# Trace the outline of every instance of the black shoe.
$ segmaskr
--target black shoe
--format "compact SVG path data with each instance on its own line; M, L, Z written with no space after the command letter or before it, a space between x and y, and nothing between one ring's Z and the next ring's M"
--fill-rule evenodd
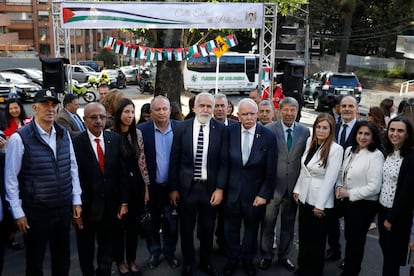
M342 260L339 266L340 269L344 269L345 265L345 260L346 259Z
M227 261L227 262L223 268L223 271L224 275L229 276L233 275L237 267L237 262Z
M171 256L165 256L165 258L168 263L170 267L174 269L179 267L181 264L179 260L173 255Z
M211 276L219 276L220 274L218 270L211 264L200 264L200 269L207 274Z
M284 266L284 268L288 270L289 271L294 271L296 267L295 266L291 261L292 260L286 259L281 259L277 261L279 262L278 263Z
M243 267L244 272L248 275L250 276L254 276L256 273L256 269L252 261L243 261L242 265Z
M182 272L182 276L192 276L193 274L193 272L192 265L186 265L185 267L184 265Z
M160 262L159 260L159 256L157 255L151 255L150 259L149 260L149 267L150 269L154 269L158 266Z
M272 260L270 259L264 259L264 258L260 260L259 265L258 264L259 269L264 270L270 269L268 268L271 266Z
M341 257L341 253L340 251L336 251L331 249L328 249L325 256L325 260L334 261L339 260Z

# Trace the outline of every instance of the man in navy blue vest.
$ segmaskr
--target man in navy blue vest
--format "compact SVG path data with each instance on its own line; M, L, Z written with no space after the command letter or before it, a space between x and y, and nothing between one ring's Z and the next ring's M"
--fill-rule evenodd
M54 122L59 101L56 94L49 90L42 90L36 94L32 108L35 114L34 119L28 124L20 129L9 138L6 153L5 177L6 197L10 205L11 211L17 227L24 235L26 250L26 275L43 275L42 267L47 244L49 244L51 257L52 275L57 276L68 275L70 266L69 237L71 217L71 208L74 219L80 217L81 211L81 191L78 174L78 170L71 139L68 131Z

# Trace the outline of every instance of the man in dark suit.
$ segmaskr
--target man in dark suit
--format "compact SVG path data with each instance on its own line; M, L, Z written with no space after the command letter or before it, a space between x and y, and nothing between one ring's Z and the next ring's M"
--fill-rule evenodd
M293 199L293 190L300 173L301 159L306 146L306 142L310 134L309 129L305 126L299 123L295 122L299 106L298 102L293 97L287 97L280 102L280 110L281 120L266 126L276 135L278 156L276 183L273 198L267 206L265 216L262 222L260 246L262 257L258 267L263 270L267 270L270 266L274 255L272 247L275 235L275 227L278 215L280 210L280 236L278 248L278 262L291 271L295 269L294 264L290 261L289 256L293 241L295 220L297 209L297 205Z
M170 204L169 199L168 183L169 183L168 173L171 149L174 129L180 122L170 119L171 110L170 101L165 97L160 95L151 100L151 121L137 125L143 134L145 154L150 181L149 189L150 199L148 204L152 219L153 227L153 236L147 240L147 247L150 253L149 268L153 269L158 266L160 254L163 253L167 261L172 268L177 268L180 264L175 254L178 237L178 214L174 207ZM159 229L162 229L162 236L163 242L161 243Z
M82 188L83 212L81 217L73 222L77 230L77 241L80 266L84 276L107 276L111 275L113 225L116 219L127 213L127 205L126 182L124 178L126 174L121 155L121 144L119 135L113 132L104 131L106 116L105 108L98 102L87 104L84 111L84 118L87 130L74 138L74 145L79 171L80 182ZM98 269L94 270L95 240L98 246L97 259Z
M232 119L227 117L228 107L228 101L226 95L220 93L214 94L215 102L213 114L214 119L221 122L226 126L236 123L238 123L238 121ZM216 238L216 242L222 253L224 253L226 248L225 244L224 231L224 219L223 202L218 206L216 230L215 234Z
M65 94L63 101L63 108L58 113L56 117L56 122L65 127L69 132L72 138L80 133L85 130L84 124L80 117L76 112L79 107L79 100L77 95L71 94Z
M192 271L195 260L195 254L193 236L196 220L198 219L200 244L200 268L209 275L219 275L218 271L211 264L210 256L212 247L217 207L222 200L224 190L226 183L226 143L227 139L225 126L212 118L214 103L214 97L208 93L201 93L196 96L194 110L196 117L185 121L178 125L174 131L173 142L170 160L170 174L169 178L170 198L172 204L179 207L181 243L183 258L183 275L192 275Z
M229 118L227 117L228 107L228 101L226 95L219 93L218 93L214 95L215 102L213 114L214 119L215 119L221 122L225 125L227 126L234 123L237 123L237 121Z
M272 198L275 184L277 152L275 135L268 129L257 123L258 106L252 99L244 99L239 102L238 116L241 123L228 126L229 135L228 162L228 186L225 198L224 212L225 234L227 249L228 261L223 270L226 275L233 275L240 257L242 261L243 268L248 275L255 275L256 270L253 264L257 249L257 237L259 224L264 214L267 202ZM244 227L244 234L242 240L240 233L242 224Z
M351 138L353 135L355 125L357 120L356 118L358 109L358 105L356 99L351 96L344 96L340 102L340 106L341 122L336 125L335 134L336 139L339 144L344 148L344 150L352 144L352 140ZM326 253L325 260L337 260L341 258L340 230L340 225L339 218L343 216L341 208L338 206L334 206L332 216L328 216L329 220L327 221L328 229L328 242L329 248Z

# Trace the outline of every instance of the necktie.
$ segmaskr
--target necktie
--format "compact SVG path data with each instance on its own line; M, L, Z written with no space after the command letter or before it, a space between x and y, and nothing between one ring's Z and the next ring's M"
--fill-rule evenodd
M287 142L286 140L287 144L288 150L289 152L292 146L292 133L291 135L292 129L288 129L286 130L288 134L287 135Z
M77 115L74 114L73 116L75 121L77 124L80 131L86 130L85 129L82 122Z
M337 121L338 124L341 123L341 116L338 116Z
M342 132L340 138L340 145L343 146L344 146L346 139L346 130L348 126L347 124L343 124Z
M242 133L244 133L242 148L242 158L243 164L244 166L247 162L249 158L250 152L250 145L249 141L250 139L250 135L248 131L246 130Z
M96 147L98 158L99 165L102 172L103 174L104 172L104 154L101 146L100 145L100 139L96 138L95 141L97 145L96 146Z
M202 178L202 164L203 152L204 136L203 125L200 125L200 128L197 141L196 153L194 165L194 180L201 180Z

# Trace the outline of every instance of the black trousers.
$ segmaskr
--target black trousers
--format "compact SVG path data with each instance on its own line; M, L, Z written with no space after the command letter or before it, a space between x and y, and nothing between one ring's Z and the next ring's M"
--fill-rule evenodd
M380 205L378 216L379 243L381 247L383 255L383 267L382 276L399 276L400 267L400 263L397 256L401 255L397 251L396 253L394 244L395 242L392 232L385 229L384 224L385 219L388 217L388 214L391 210Z
M341 253L340 234L340 218L344 216L343 212L342 204L338 204L339 199L335 199L334 209L333 207L330 211L330 216L326 218L328 219L327 225L328 233L327 232L328 238L327 236L328 241L329 249L335 252Z
M241 199L235 203L230 205L226 204L224 207L224 220L225 238L227 249L227 254L230 262L237 262L239 258L248 263L252 262L256 255L257 251L257 241L259 225L264 216L266 205L259 206L257 207L253 206L251 202L245 202ZM241 238L242 224L244 227L243 237Z
M361 264L363 259L366 239L366 236L370 225L378 210L378 201L362 200L351 202L346 200L343 207L344 213L346 246L345 247L345 266L343 271L345 276L358 276L361 269Z
M314 276L318 276L323 275L324 261L327 233L327 221L330 214L329 210L325 210L325 216L320 218L315 216L312 211L315 207L308 204L301 204L299 207L299 215L298 219L299 223L299 253L298 257L299 275Z
M113 218L105 218L100 221L95 222L93 221L84 220L83 223L84 228L81 230L76 230L79 262L83 276L95 276L95 271L97 276L111 276L111 270L113 257L113 234L115 219ZM95 245L95 241L97 244L97 267L96 272L94 267Z
M30 228L24 236L24 240L26 249L26 275L30 276L34 275L39 276L43 276L43 262L47 245L49 244L49 246L51 257L52 275L57 276L69 275L70 259L70 246L69 237L71 218L70 207L66 208L50 209L24 209L28 224Z
M113 248L113 258L116 263L121 263L126 259L127 263L135 262L138 242L138 233L139 235L137 220L137 216L136 212L132 211L127 213L122 219L115 222L113 239L114 243Z
M198 218L200 245L200 262L205 265L210 263L210 257L212 249L216 215L217 213L217 207L210 204L210 199L211 195L208 191L206 183L194 183L193 187L187 196L180 198L179 207L180 228L181 240L181 246L183 258L183 264L186 266L190 266L194 264L195 260L195 254L193 233Z

